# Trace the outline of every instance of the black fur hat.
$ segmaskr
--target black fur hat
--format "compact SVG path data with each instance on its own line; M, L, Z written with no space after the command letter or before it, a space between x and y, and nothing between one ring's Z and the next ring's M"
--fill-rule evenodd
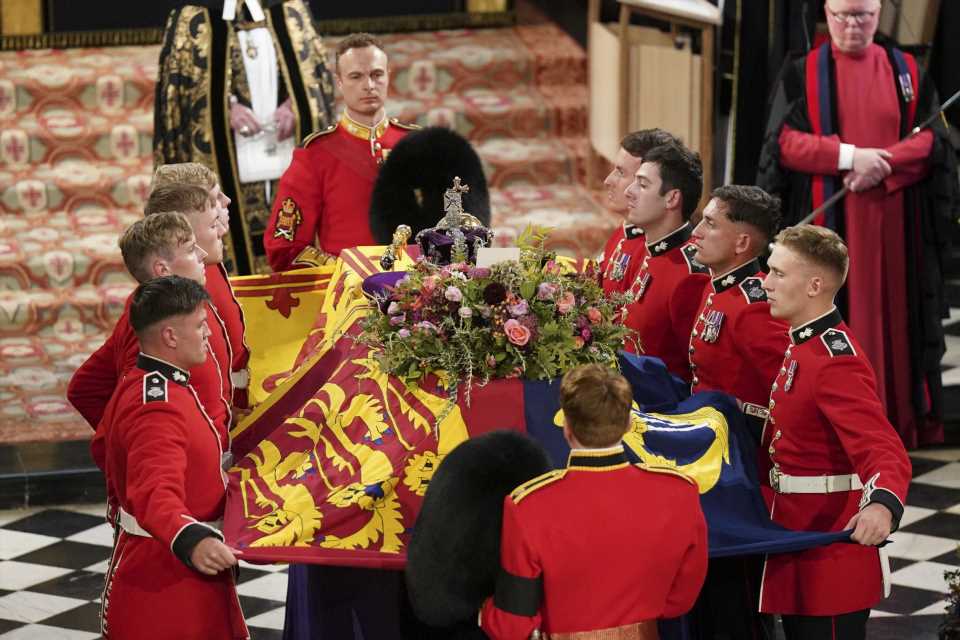
M452 186L454 178L458 176L470 189L462 198L464 211L477 217L487 228L490 224L490 199L481 161L471 144L459 134L445 127L430 127L407 134L391 151L381 168L373 190L369 214L370 229L377 244L389 244L397 225L406 224L412 228L411 240L421 230L433 227L444 216L443 193Z
M503 501L517 486L552 469L547 453L536 441L519 432L502 430L471 438L458 446L447 455L431 480L413 531L407 553L406 578L410 601L414 612L421 621L435 627L476 627L476 615L484 599L493 595L500 564L500 542Z

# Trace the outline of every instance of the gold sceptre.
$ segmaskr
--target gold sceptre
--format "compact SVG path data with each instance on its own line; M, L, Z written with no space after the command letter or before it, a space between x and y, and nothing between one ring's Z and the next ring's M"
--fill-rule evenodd
M395 265L401 258L412 232L411 228L407 225L399 225L394 232L391 243L380 259L380 264L383 269L387 271L392 270Z

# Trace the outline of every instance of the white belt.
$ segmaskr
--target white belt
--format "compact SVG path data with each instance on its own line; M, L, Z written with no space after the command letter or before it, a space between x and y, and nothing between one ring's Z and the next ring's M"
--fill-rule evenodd
M785 494L820 494L859 490L864 487L857 474L809 476L793 476L784 474L775 467L769 471L770 486L778 493Z
M119 514L118 523L121 528L129 534L144 537L153 537L150 533L141 527L134 516L119 506ZM198 522L198 523L217 529L218 531L222 529L222 520L210 522Z
M230 376L233 387L237 389L245 389L249 386L250 378L249 370L245 368L240 370L231 371Z

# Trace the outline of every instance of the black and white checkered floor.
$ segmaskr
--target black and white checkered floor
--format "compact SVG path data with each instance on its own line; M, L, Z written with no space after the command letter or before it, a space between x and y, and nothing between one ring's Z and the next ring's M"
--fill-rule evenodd
M112 539L111 529L104 522L102 504L19 510L0 511L0 640L79 640L98 637L99 599ZM901 529L893 535L894 544L888 545L891 562L893 593L873 612L868 636L873 640L934 638L946 606L944 572L960 565L957 546L960 535L960 449L933 449L913 453L914 477ZM253 640L281 638L287 577L284 566L242 566L238 588Z

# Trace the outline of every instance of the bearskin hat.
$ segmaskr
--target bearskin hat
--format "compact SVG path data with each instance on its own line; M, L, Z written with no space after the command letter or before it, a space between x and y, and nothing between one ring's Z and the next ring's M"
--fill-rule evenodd
M500 566L500 542L503 501L517 486L552 469L547 453L537 442L522 433L504 430L489 433L469 439L452 450L441 463L429 485L413 531L407 553L406 579L410 602L417 617L426 624L436 627L476 627L476 614L485 598L493 595Z
M473 147L464 137L445 127L430 127L407 134L391 151L381 168L373 190L369 214L370 229L377 244L389 244L397 226L405 224L411 227L413 238L421 230L434 227L444 214L443 193L452 186L454 178L458 176L470 188L462 197L464 211L475 216L486 226L490 226L490 199L481 161Z

